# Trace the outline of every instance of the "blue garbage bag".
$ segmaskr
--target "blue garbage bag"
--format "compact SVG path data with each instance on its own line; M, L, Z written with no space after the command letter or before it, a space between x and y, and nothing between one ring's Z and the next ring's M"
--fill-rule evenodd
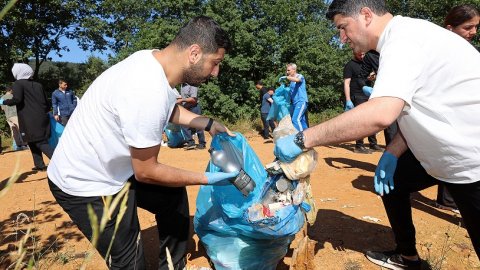
M279 121L285 117L286 115L290 115L291 100L290 93L290 88L284 84L281 85L281 86L276 89L274 95L272 96L273 102L268 114L267 119L267 120L271 120L272 119L278 121Z
M51 112L49 112L48 115L49 115L50 123L50 137L48 140L49 145L53 148L57 148L56 147L63 132L65 127L60 123L56 121Z
M293 205L287 206L276 212L275 216L251 222L248 217L248 208L254 204L260 202L264 194L275 182L278 177L269 177L257 155L248 144L246 139L239 132L235 138L223 133L215 136L211 144L214 149L229 152L234 152L241 162L242 168L252 179L256 185L255 189L246 197L232 185L222 186L202 186L197 196L196 206L197 210L194 219L195 230L206 249L207 253L217 269L259 269L274 270L279 261L284 257L295 234L302 228L304 221L304 215L300 207ZM206 171L214 172L221 170L210 161Z
M168 147L173 148L175 148L182 147L185 142L186 142L186 138L180 126L172 123L168 123L164 130L168 140L167 143Z

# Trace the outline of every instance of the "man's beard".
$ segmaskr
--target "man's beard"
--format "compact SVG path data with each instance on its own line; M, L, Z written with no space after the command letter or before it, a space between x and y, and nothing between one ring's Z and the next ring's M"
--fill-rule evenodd
M196 87L200 86L203 83L210 79L211 75L205 76L207 77L200 75L202 74L203 60L201 60L196 64L192 65L190 68L185 70L183 76L183 82Z

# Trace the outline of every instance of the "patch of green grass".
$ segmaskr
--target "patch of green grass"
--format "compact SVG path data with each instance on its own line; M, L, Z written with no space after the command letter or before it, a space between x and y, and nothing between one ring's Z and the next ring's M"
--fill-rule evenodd
M10 137L6 137L8 136L1 135L1 146L4 152L5 151L12 151L13 149L12 150L13 139Z
M313 126L319 124L335 117L342 113L344 111L339 108L337 109L328 109L322 112L318 113L309 113L308 117L310 126Z
M256 119L252 120L246 119L241 119L236 122L237 123L229 124L225 123L230 130L239 132L243 134L254 133L259 132L263 128L260 117Z

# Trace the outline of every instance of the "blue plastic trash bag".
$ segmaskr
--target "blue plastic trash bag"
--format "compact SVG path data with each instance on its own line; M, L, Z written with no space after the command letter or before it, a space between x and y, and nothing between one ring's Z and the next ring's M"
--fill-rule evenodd
M285 117L286 115L290 115L291 100L290 93L290 88L284 84L281 85L281 86L276 89L274 95L272 96L273 102L268 114L267 119L267 120L271 120L272 119L278 121L279 121Z
M173 148L182 147L186 140L185 136L180 125L177 125L172 123L168 123L164 130L168 140L167 143L168 147Z
M49 145L53 148L55 148L56 147L63 132L65 127L60 123L56 121L51 112L49 112L50 126L50 137L48 140Z
M194 219L195 230L206 249L209 256L217 270L226 269L257 269L274 270L280 260L284 257L295 234L302 228L304 221L304 215L299 206L293 205L286 206L277 212L275 216L250 222L247 209L254 204L260 202L265 192L276 181L277 177L269 177L258 157L241 134L236 133L237 137L231 137L224 133L215 136L212 141L212 147L217 150L234 151L242 162L242 168L256 183L255 189L246 197L232 185L222 186L202 186L197 196L196 206L197 210ZM210 162L206 170L212 172L221 170Z
M284 258L288 250L290 244L294 236L288 237L265 239L259 240L240 235L236 236L231 236L213 231L208 231L208 233L204 234L201 239L204 246L210 259L214 264L216 270L275 270L279 261Z

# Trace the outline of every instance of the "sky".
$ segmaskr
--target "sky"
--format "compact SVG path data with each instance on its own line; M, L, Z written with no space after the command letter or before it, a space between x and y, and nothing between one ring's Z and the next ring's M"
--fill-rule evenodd
M85 51L78 47L76 40L72 40L62 37L60 40L60 46L68 46L70 50L69 52L61 51L63 57L59 57L56 53L52 52L47 56L52 57L52 61L69 62L78 63L82 63L86 62L89 56L93 55L107 61L109 51L102 53L97 52Z

